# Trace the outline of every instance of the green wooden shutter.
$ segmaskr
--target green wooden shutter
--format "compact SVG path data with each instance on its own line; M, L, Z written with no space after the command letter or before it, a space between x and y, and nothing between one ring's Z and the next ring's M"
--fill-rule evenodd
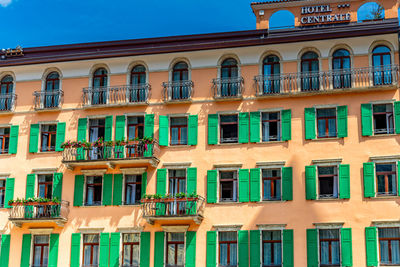
M196 232L194 231L187 231L186 234L186 240L185 263L185 267L195 267L196 265Z
M120 245L121 233L117 232L113 232L115 233L111 233L110 238L110 267L119 267L119 263Z
M55 151L62 151L65 149L61 148L62 143L66 142L65 141L65 140L66 122L59 122L58 124L57 122L56 138L56 142Z
M338 106L337 109L337 136L342 138L348 136L348 107L346 106Z
M142 175L141 191L141 199L143 199L146 194L147 184L147 172L144 172Z
M188 120L188 145L197 145L198 135L198 115L189 115Z
M103 181L103 186L102 191L103 189L102 201L102 205L106 205L105 206L113 204L112 203L112 192L113 188L112 187L113 179L113 175L111 174L104 174Z
M287 200L285 201L293 200L293 172L292 167L282 167L282 200Z
M306 184L305 182L306 190L306 199L309 200L315 200L317 196L316 183L316 166L306 166L305 169L305 176Z
M113 195L113 205L121 205L122 203L123 182L123 174L114 174L114 178Z
M163 232L155 232L155 236L154 253L154 267L163 267L164 265L164 237L165 233Z
M58 263L58 257L59 239L59 234L50 234L49 255L48 263L48 267L57 267Z
M109 248L110 234L108 233L100 233L100 244L99 263L99 267L108 267L109 263Z
M394 101L394 109L395 125L395 132L396 134L400 134L400 101L396 101L395 103Z
M217 170L208 170L207 173L207 203L216 203L217 201Z
M36 153L38 150L39 132L39 124L31 124L30 131L29 149L29 152L32 153Z
M252 168L254 169L250 169L250 201L252 202L256 202L260 201L260 190L261 178L261 174L260 176L261 170L258 168Z
M106 116L105 121L105 126L104 141L112 141L112 132L113 120L113 116Z
M6 208L10 208L10 205L9 207L8 202L14 198L15 179L16 178L7 178L6 181L6 188L4 202L4 207ZM1 263L0 265L1 267Z
M164 116L160 115L159 118L159 144L162 146L168 146L169 142L169 120L168 116Z
M208 143L209 145L218 144L218 115L216 114L208 114Z
M248 143L249 141L249 113L245 112L241 112L240 114L239 112L239 128L238 137L239 143Z
M74 198L73 205L76 206L81 206L83 205L83 201L84 183L84 175L75 175L74 194Z
M79 118L78 121L77 137L77 141L84 141L86 140L87 132L87 118Z
M241 267L249 267L249 251L248 253L249 245L249 234L247 230L241 230L239 231L238 232L238 243L239 247L238 249L239 253L238 258L238 266Z
M0 256L0 266L4 267L8 267L9 265L10 247L10 243L11 235L9 234L2 234L1 237Z
M316 229L307 229L307 267L319 267L318 258L318 230Z
M121 116L116 116L115 129L115 140L125 140L125 132L126 116L124 115L119 115Z
M25 197L28 198L34 197L35 184L36 176L35 174L28 174L27 176L26 189L26 193Z
M31 247L31 243L32 235L30 234L23 234L22 244L21 257L21 262L20 267L29 267L31 258L30 255Z
M250 267L260 267L261 261L260 262L261 256L260 258L261 243L260 238L261 234L260 230L250 230Z
M206 267L216 267L217 259L217 242L216 231L207 231L207 239L206 258Z
M372 136L373 132L372 121L372 104L361 104L361 117L362 131L362 135L365 136Z
M256 143L260 142L261 122L261 113L259 112L250 112L250 142L255 143Z
M167 169L158 169L157 172L156 192L156 194L165 195L166 193L166 185ZM157 203L156 206L156 215L164 215L165 213L166 207L165 203Z
M140 267L149 267L150 263L150 232L141 232L140 235Z
M308 140L316 139L316 125L315 108L305 108L305 139Z
M377 228L375 227L366 227L365 229L366 243L366 256L367 266L378 266L378 256L377 235Z
M368 163L363 163L363 169L364 189L364 197L375 197L375 172L374 163L372 162L366 162Z
M399 182L400 178L399 180L400 172L400 161L398 161L397 164L397 181L398 189L397 187L398 191L398 195L400 196L400 184Z
M283 267L293 267L294 265L294 242L293 237L294 239L293 230L291 229L287 229L283 230Z
M187 169L187 193L189 194L193 193L197 193L197 169L196 167L192 167Z
M53 180L53 198L57 198L58 200L62 200L62 191L63 177L63 173L54 173Z
M341 266L348 267L349 267L353 266L352 251L352 233L351 228L342 228L341 231L341 240L340 238L341 244Z
M342 199L349 199L350 197L350 165L348 164L340 164L339 167L339 197Z
M10 131L9 148L9 154L15 154L17 153L18 141L19 127L18 125L14 125L10 127Z
M249 170L247 169L240 169L239 172L239 202L249 202Z
M144 130L144 136L147 137L154 137L154 114L147 114L145 115Z
M80 247L81 237L81 233L72 233L71 238L71 252L70 263L70 267L80 267Z
M291 140L291 110L289 109L287 110L283 110L281 111L282 137L282 141L287 141Z

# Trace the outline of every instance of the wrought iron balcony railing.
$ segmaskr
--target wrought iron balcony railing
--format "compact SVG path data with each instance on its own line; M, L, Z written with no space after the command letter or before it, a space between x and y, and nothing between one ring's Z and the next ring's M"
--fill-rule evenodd
M20 203L12 205L9 211L9 220L16 224L17 226L21 226L24 223L28 222L49 221L55 221L59 225L63 225L67 221L69 212L69 202L64 200L59 203Z
M354 90L395 86L399 85L399 65L386 65L376 67L344 69L327 71L295 73L291 73L276 75L255 76L255 80L256 92L257 96L263 96L283 94L294 94L308 92L332 92L339 89Z
M13 111L15 107L15 104L17 97L18 96L14 93L0 93L0 111Z
M146 84L130 85L107 87L89 87L83 89L83 105L86 106L111 105L137 104L143 104L147 103L149 96L150 88L150 84L144 83Z
M244 79L241 77L237 77L235 78L219 78L213 79L213 88L214 98L217 99L224 99L241 98L243 89Z
M51 109L59 108L61 105L63 99L64 93L62 90L58 90L54 91L35 91L33 95L34 95L34 105L36 110Z
M166 199L143 199L141 206L143 217L151 223L153 223L155 220L177 218L181 218L182 220L193 219L196 223L200 223L203 217L203 213L205 198L199 196L195 198L186 197L188 198L179 198L175 197Z
M181 81L165 82L161 85L163 85L163 89L164 101L167 102L172 102L187 101L191 100L193 92L193 82L190 80L184 80L186 81Z

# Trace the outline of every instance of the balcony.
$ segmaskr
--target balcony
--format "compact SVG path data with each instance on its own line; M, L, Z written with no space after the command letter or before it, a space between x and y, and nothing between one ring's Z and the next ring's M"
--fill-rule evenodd
M34 102L35 110L45 110L56 109L60 108L63 99L64 93L61 89L56 91L35 91L33 95L34 95Z
M205 200L203 197L198 196L193 198L188 197L182 198L173 197L168 199L164 198L160 199L143 199L141 206L143 216L147 221L148 223L152 224L156 221L167 221L175 220L186 221L188 220L193 221L197 224L200 224L203 218L203 212Z
M17 97L15 93L7 93L5 94L1 93L0 96L0 112L10 112L14 110Z
M186 102L191 101L192 96L193 92L193 83L190 79L185 81L181 81L165 82L163 84L163 89L164 101L167 102Z
M149 96L150 89L150 85L146 83L147 84L129 85L109 87L89 87L83 89L83 105L87 107L104 106L117 106L133 104L147 104Z
M14 203L9 210L9 220L15 224L16 226L21 227L25 223L45 223L54 222L59 226L63 226L67 222L69 211L69 202L64 200L59 203L54 203L50 202L46 203L37 203L33 202L29 203Z
M133 141L127 144L119 145L114 144L97 147L89 146L91 147L65 147L62 156L62 163L66 165L67 168L72 169L78 166L93 166L106 165L110 168L115 168L116 165L127 164L135 166L148 166L157 167L159 160L159 156L160 150L157 142L150 144L145 144Z
M256 96L268 96L306 94L329 93L348 91L361 91L375 89L391 89L398 88L399 82L399 65L389 65L385 66L362 68L356 68L316 72L296 73L291 73L278 75L264 76L255 76Z
M245 80L241 77L237 77L235 78L219 78L213 79L212 84L213 82L213 87L214 99L222 100L225 99L238 99L242 98L242 93L244 81Z

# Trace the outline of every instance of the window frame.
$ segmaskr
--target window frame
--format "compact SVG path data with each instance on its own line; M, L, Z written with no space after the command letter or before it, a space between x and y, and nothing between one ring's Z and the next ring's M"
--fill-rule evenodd
M97 174L99 175L94 174L92 175L85 175L84 193L84 197L83 206L90 207L96 207L101 206L103 205L103 201L104 179L104 175L102 174L103 175ZM87 180L88 182L88 177L101 177L101 191L100 198L101 196L100 204L95 205L97 204L88 205L87 200L88 189L88 185Z
M165 263L165 267L185 267L186 249L186 232L165 232L164 238L165 250L165 254L164 259ZM178 256L178 252L177 245L182 244L183 244L183 260L184 264L183 266L177 265L168 265L168 244L170 243L175 244L175 262L177 262ZM179 241L168 241L168 234L170 233L183 233L183 242Z
M57 137L58 123L56 122L47 122L43 123L39 123L39 145L39 149L40 153L47 153L56 152ZM43 145L42 147L43 141L43 134L45 133L49 134L47 148L49 149L45 151L43 151ZM55 131L44 131L42 130L43 126L54 126L55 124ZM53 148L51 145L51 139L54 135L55 140L55 144Z
M52 194L53 194L54 186L54 173L39 173L35 174L35 193L35 194L38 198L39 197L39 193L40 187L41 184L45 184L46 191L47 191L48 185L50 182L39 182L39 176L44 175L44 176L49 175L53 176L52 177L52 179L51 183L52 187L51 194ZM52 199L54 196L52 195ZM48 198L47 196L46 198Z
M142 204L140 203L141 197L140 198L138 202L130 203L128 204L126 200L127 194L126 192L127 188L127 178L126 176L134 175L141 176L140 181L141 182L132 182L128 184L139 184L140 186L140 191L142 190L143 176L143 174L138 174L124 173L123 176L123 205L128 206L136 206ZM141 193L142 195L142 192Z
M91 262L93 262L93 254L94 248L92 247L98 245L98 251L97 256L98 254L98 261L100 265L100 233L83 233L82 236L82 242L81 240L82 246L82 254L81 261L82 267L84 267L89 266L84 264L85 260L85 246L87 245L91 246ZM84 239L86 235L97 235L98 237L98 242L96 243L85 243L85 239ZM90 267L93 266L91 263ZM94 245L89 245L89 244L93 244Z
M337 106L333 107L315 107L315 111L316 127L316 139L321 139L338 138L338 115ZM335 132L335 136L329 136L329 120L333 118L332 116L326 116L319 119L318 116L318 110L322 110L325 109L335 109L335 126L336 130ZM325 134L328 134L328 136L319 136L319 120L325 120Z
M317 228L318 232L318 258L319 266L322 267L340 267L341 265L342 256L341 249L341 227L335 227L325 228L320 227L322 228ZM328 239L327 240L331 242L335 242L337 241L339 245L338 252L339 250L339 264L335 265L331 264L326 265L321 264L321 254L322 256L321 249L321 244L320 231L322 230L337 230L338 232L338 239ZM329 248L329 256L331 259L332 255L332 248L330 243Z
M229 168L225 169L226 168L220 168L222 169L217 169L217 173L218 177L217 176L218 181L217 198L217 203L238 203L239 201L239 169L234 168L236 169ZM229 180L232 180L233 184L233 190L235 190L234 186L234 182L236 179L236 200L227 200L223 201L221 197L222 197L221 178L220 179L221 173L222 172L233 172L234 174L234 178ZM234 191L232 191L232 196L234 195Z
M269 167L262 167L260 168L261 176L261 201L264 202L278 201L282 201L282 170L283 166L273 166ZM264 180L278 180L277 177L278 176L265 178L263 176L263 171L265 170L278 170L280 171L280 175L279 180L281 181L280 188L280 199L277 199L276 197L272 199L264 199ZM272 178L273 179L268 179L268 178Z
M398 163L395 161L388 161L386 162L374 162L374 179L375 193L375 197L396 197L399 195L398 188L398 182L399 184L398 175L399 175L398 170ZM394 165L394 169L396 169L390 173L394 173L395 175L395 185L394 185L396 193L394 194L379 194L378 191L378 174L377 170L376 165L381 165L379 164L384 164L388 165L389 164ZM378 172L381 173L388 173L390 172ZM384 180L388 179L386 175Z
M2 147L0 147L0 155L5 155L9 154L10 146L10 138L11 128L10 126L6 127L8 126L4 127L0 127L0 129L8 129L8 134L1 134L0 137L3 141L2 143ZM5 152L6 142L8 145L8 147L7 152ZM4 141L5 140L7 141Z
M141 233L139 232L122 232L121 235L121 239L120 243L122 247L121 248L121 260L120 267L133 266L135 265L124 265L124 248L125 244L126 244L130 245L131 253L131 257L130 261L132 261L132 254L133 246L137 245L138 247L139 252L138 265L137 267L141 266L140 265L140 237ZM139 237L139 241L137 242L127 242L127 244L124 240L124 235L128 235L126 234L131 234L138 235Z
M379 266L395 266L399 265L397 263L393 264L394 263L382 264L381 261L381 242L379 242L383 239L383 240L387 240L389 244L388 245L388 252L389 258L390 260L392 256L390 252L391 252L391 248L392 248L390 244L391 244L392 240L396 241L396 240L400 242L400 235L398 238L381 238L379 234L379 229L399 229L400 227L398 226L388 226L386 227L382 226L380 227L378 226L376 231L377 237L378 246L377 247L379 255L378 256L378 262Z
M372 117L372 132L373 136L391 135L395 135L396 123L395 115L394 104L393 102L385 102L383 103L371 103L372 107L371 109ZM392 117L393 127L393 131L391 134L390 131L389 124L388 126L387 124L386 133L377 133L376 131L375 124L375 120L374 115L377 113L374 113L374 106L376 106L377 105L391 105L392 107L392 113L391 111ZM390 114L390 112L377 112L379 113L378 115L386 114Z
M225 265L225 266L220 264L221 257L220 256L221 246L220 248L221 243L220 238L220 233L225 232L235 232L236 234L236 241L221 241L225 243L222 244L232 244L236 243L236 256L237 262L236 267L238 267L239 259L239 240L238 234L239 236L239 231L237 230L218 230L217 233L217 244L218 242L217 249L217 267L231 267L236 265ZM230 261L230 246L228 246L227 261L227 262Z
M260 237L261 247L261 267L281 267L283 264L283 230L285 229L261 229L260 231L261 239ZM281 245L281 264L279 265L264 265L263 261L264 257L264 243L274 243L278 243L278 242L274 242L276 240L270 240L268 240L273 242L265 242L264 242L263 237L263 232L265 231L270 232L279 231L280 233L280 240L277 240ZM274 250L273 248L272 251Z
M339 187L340 189L339 168L340 164L336 163L331 163L326 164L316 165L316 169L317 189L317 200L336 200L340 199L340 194ZM319 168L323 168L326 167L334 167L334 174L332 175L321 175L327 177L332 177L333 179L333 184L336 176L337 184L337 190L336 188L337 193L337 197L330 196L328 197L321 197L320 182ZM335 190L335 188L333 188L333 193ZM336 175L335 172L335 168L336 170Z
M282 142L282 110L280 109L278 110L261 110L260 113L260 129L261 143L280 142ZM266 122L273 122L276 121L278 122L279 134L279 136L280 137L276 138L280 140L274 140L264 141L263 136L264 138L263 131L263 123ZM264 121L263 118L263 113L279 113L279 118L276 120L268 120Z
M129 130L131 126L135 126L135 135L134 139L139 138L144 138L145 120L145 115L143 114L126 114L125 117L125 122L126 120L124 132L126 135L126 139L129 140L134 140L129 138L129 134L130 132ZM139 157L141 156L141 152L136 149L136 145L129 147L131 145L126 145L125 148L126 157ZM134 117L142 117L143 119L143 123L139 123L133 124L129 123L129 118L133 118ZM139 127L142 127L143 137L139 137Z
M43 263L43 247L46 247L47 244L48 254L48 262L49 264L50 250L50 235L48 234L33 234L32 236L31 243L32 255L30 260L31 262L31 266L37 266L35 265L34 265L35 253L35 249L38 245L38 247L42 247L41 250L41 260ZM35 237L38 236L47 236L48 238L48 243L38 244L35 243ZM43 264L42 264L38 266L43 266Z
M234 112L232 113L218 113L218 144L239 144L239 112ZM222 140L222 133L221 120L221 116L233 116L233 115L237 117L237 124L236 122L237 128L237 140L234 142L221 142ZM236 123L234 123L226 123L226 125L232 125Z
M169 126L169 142L170 146L184 146L188 145L189 129L189 115L185 114L184 115L174 114L175 115L170 115L168 116ZM185 118L186 120L186 125L180 125L172 127L172 119L174 119L175 118ZM172 129L174 128L178 128L178 143L176 144L172 144ZM182 132L181 134L182 129L186 126L186 133L187 131L186 138L186 144L182 144L182 137L181 139Z

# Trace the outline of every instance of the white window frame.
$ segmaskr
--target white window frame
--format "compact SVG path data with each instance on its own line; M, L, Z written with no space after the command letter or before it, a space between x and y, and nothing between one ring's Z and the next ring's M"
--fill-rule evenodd
M218 144L227 145L231 145L240 144L239 141L239 111L227 111L225 112L221 112L217 113L218 117L218 134L217 132L218 140ZM221 140L221 116L225 116L228 115L236 115L237 117L237 132L238 138L237 142L227 143L222 143Z
M260 137L261 143L281 142L282 142L282 110L284 110L280 108L278 109L274 109L260 110ZM264 141L263 138L263 122L262 117L263 113L279 113L279 131L280 135L279 136L279 140L269 141Z
M315 111L315 121L316 131L315 135L316 139L320 140L329 139L339 138L338 135L338 114L337 110L338 106L336 105L327 105L323 106L316 106L314 107ZM321 110L323 109L335 109L335 118L336 136L332 137L319 137L318 134L318 119L317 110Z
M104 174L84 174L84 179L83 202L83 206L86 207L99 207L103 205L103 199L104 181ZM96 176L98 176L102 178L102 188L101 197L101 201L100 205L86 205L87 201L86 197L87 185L87 178L91 176L91 177Z
M217 171L217 186L218 184L217 191L217 203L225 203L229 204L234 203L239 203L239 172L240 168L233 167L229 167L225 168L218 168ZM221 187L220 180L220 173L223 172L234 172L235 177L236 175L237 187L236 197L238 199L235 201L221 201L220 194L220 185Z
M35 236L48 236L49 240L48 253L48 261L50 257L50 234L48 233L32 233L31 236L31 246L30 251L31 249L30 256L30 266L33 266L34 262L34 247L35 241L34 243Z
M316 165L316 178L317 182L316 186L317 192L317 200L336 200L340 199L340 183L339 178L340 172L339 167L340 163L338 162L330 162L332 163L327 163L321 164L323 163L317 164ZM321 198L320 195L319 173L319 168L321 167L334 167L336 168L337 184L337 197L326 197Z
M140 205L140 201L139 203L130 204L126 204L126 176L131 175L140 175L141 177L141 185L143 182L143 172L142 174L136 173L138 174L130 173L122 173L123 177L122 194L122 205L125 206L138 206Z
M186 231L182 232L172 232L165 231L164 234L164 266L168 265L167 264L168 253L166 252L168 251L167 242L168 237L167 234L170 233L183 233L184 235L184 247L183 260L185 263L186 255Z
M261 266L263 266L263 256L264 258L263 251L263 232L266 231L280 231L281 241L281 265L282 267L284 258L283 251L283 230L284 230L286 225L282 227L283 226L278 226L278 225L275 227L271 225L264 228L260 229L260 258Z
M90 230L89 228L88 231L81 231L80 251L79 253L80 255L80 260L79 262L80 266L83 266L83 261L84 257L83 253L84 249L84 236L87 235L98 235L99 239L98 254L98 261L100 264L100 235L102 231L95 230L91 231Z
M58 122L60 121L47 121L43 122L38 122L39 126L38 144L38 153L55 153L56 151L57 150L51 151L41 151L42 143L42 126L47 125L55 125L56 127L56 144L57 142L57 138Z
M260 168L260 172L261 178L260 176L261 183L260 190L261 202L273 202L282 201L282 170L284 166L282 165L276 166L270 165L272 166L261 166ZM263 175L263 170L276 170L279 169L280 171L281 182L280 189L281 197L280 199L268 200L264 199L264 195L263 194L264 190Z
M168 115L168 128L169 134L168 132L169 137L168 144L169 142L169 146L177 147L188 146L189 141L188 136L189 138L189 116L190 114L185 113L183 114L172 114ZM182 118L185 117L187 122L187 137L186 135L187 144L172 144L171 141L172 136L171 131L171 119L174 118Z
M119 231L120 233L120 241L119 248L120 246L119 261L119 266L123 266L123 262L124 258L123 259L124 251L124 246L123 248L124 240L124 235L127 234L135 234L139 235L139 253L138 266L140 266L140 256L141 250L140 252L141 246L141 232L134 229L124 229Z
M222 232L236 232L236 239L237 237L236 244L236 250L237 266L239 263L239 231L240 229L235 228L233 229L227 228L225 229L218 229L216 230L217 238L216 236L217 246L217 251L216 256L217 254L216 263L217 261L217 266L220 266L219 262L220 260L220 251L219 246L220 248L219 233Z
M372 136L380 136L391 135L395 135L396 133L396 123L394 106L394 102L393 100L391 101L380 101L370 102L371 106L372 105L371 109L372 123ZM375 131L374 114L373 110L375 105L390 105L392 106L393 116L393 133L388 133L376 134ZM389 129L390 128L386 129L389 130Z
M318 252L318 266L321 266L321 259L320 250L321 252L320 243L320 230L338 230L339 232L339 256L340 254L339 260L339 264L340 266L342 261L341 244L341 228L343 228L341 224L340 226L338 225L316 225L317 232L318 238L317 242Z
M389 161L382 160L384 161L373 161L374 163L374 185L375 197L382 198L388 197L390 198L399 196L399 178L398 180L399 175L398 171L399 167L399 165L398 161L392 160L387 160ZM395 169L396 175L396 185L395 183L396 194L394 195L380 195L378 194L377 181L378 183L377 177L376 164L393 164Z

